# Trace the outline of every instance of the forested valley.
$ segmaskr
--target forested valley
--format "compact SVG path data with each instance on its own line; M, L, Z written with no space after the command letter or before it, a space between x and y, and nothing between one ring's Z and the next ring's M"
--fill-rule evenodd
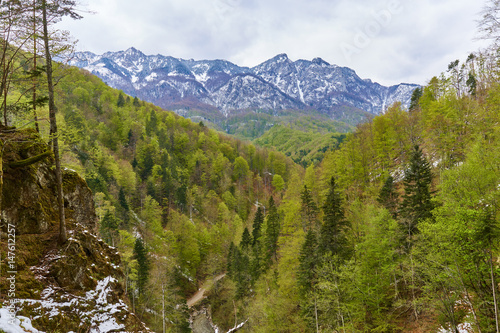
M236 327L243 332L499 332L500 150L500 90L498 49L492 49L470 54L464 61L452 61L447 71L432 78L426 86L415 90L409 111L395 103L386 112L358 125L349 134L326 131L318 139L309 128L318 128L313 119L309 125L277 127L253 143L231 137L194 122L113 89L89 73L54 61L55 95L62 167L78 171L93 192L101 238L120 252L124 291L137 316L156 332L190 332L190 314L196 309L209 309L211 320L224 332ZM13 69L2 76L2 130L37 132L47 143L50 137L49 110L43 98L31 101L34 88L39 96L47 96L42 58L34 65L32 54L3 44L4 61ZM188 308L186 301L202 286L206 287L205 298ZM279 138L294 136L293 143Z

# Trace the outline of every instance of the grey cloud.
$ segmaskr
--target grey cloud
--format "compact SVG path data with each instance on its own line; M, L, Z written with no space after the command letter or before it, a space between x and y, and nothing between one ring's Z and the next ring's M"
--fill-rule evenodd
M134 46L149 54L159 53L186 58L204 59L223 58L242 65L253 66L280 53L287 53L292 59L321 57L329 62L353 68L361 76L385 84L395 84L401 81L423 83L444 69L450 57L465 56L476 47L471 40L474 35L476 14L482 7L482 3L468 0L421 0L417 1L401 0L181 0L133 0L88 0L90 9L96 10L98 14L86 17L79 22L63 23L81 42L81 48L100 53L110 50L119 50ZM371 31L367 45L355 45L355 38L360 31ZM358 51L350 57L346 57L341 45L354 45ZM382 14L399 4L399 10L392 12L387 22Z

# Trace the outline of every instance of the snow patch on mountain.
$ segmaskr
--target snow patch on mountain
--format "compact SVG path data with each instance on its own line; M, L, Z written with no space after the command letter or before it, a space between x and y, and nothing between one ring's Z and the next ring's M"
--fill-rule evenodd
M386 87L367 79L362 80L352 69L331 64L318 57L311 61L305 60L291 61L286 54L280 54L252 68L241 67L224 60L187 60L161 55L146 55L133 47L125 51L109 52L99 56L89 52L77 53L72 65L84 68L98 76L111 86L132 95L166 108L176 107L182 109L191 107L193 101L199 101L201 105L217 109L226 117L235 112L252 109L278 110L293 109L303 110L314 109L332 116L336 108L346 106L357 108L373 114L383 113L387 107L398 101L405 107L409 106L413 90L419 86L412 84L402 84Z

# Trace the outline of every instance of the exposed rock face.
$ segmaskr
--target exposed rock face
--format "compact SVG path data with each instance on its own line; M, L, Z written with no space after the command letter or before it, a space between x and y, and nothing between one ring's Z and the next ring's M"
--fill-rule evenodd
M2 217L7 224L16 225L16 234L40 234L48 231L50 227L57 224L58 216L55 174L53 170L52 155L33 164L23 167L9 167L14 162L25 160L47 151L48 147L38 136L34 131L24 131L1 136L5 143L5 148L3 156L4 171L2 195L3 199L2 208ZM96 230L97 218L94 208L92 193L85 182L76 172L65 169L63 173L63 187L66 217L69 223L79 223L91 230Z
M30 318L34 327L42 332L150 332L132 312L126 302L122 285L123 275L121 270L119 253L96 236L97 222L92 193L83 179L74 171L64 170L63 176L64 196L68 241L62 246L58 245L58 227L59 223L56 196L56 186L52 156L43 152L47 152L47 146L34 131L26 130L7 133L0 130L0 144L4 147L1 161L3 165L2 216L2 236L0 240L0 251L5 255L9 245L5 236L8 224L15 226L16 234L13 268L2 265L0 275L0 291L8 290L10 285L6 278L8 270L15 270L15 297L18 314ZM18 166L19 162L37 156L42 156L39 161ZM0 302L9 304L13 298L1 292Z
M90 189L82 178L73 170L65 169L63 172L63 189L66 218L75 223L83 225L93 232L97 231L97 216L94 208L93 195Z

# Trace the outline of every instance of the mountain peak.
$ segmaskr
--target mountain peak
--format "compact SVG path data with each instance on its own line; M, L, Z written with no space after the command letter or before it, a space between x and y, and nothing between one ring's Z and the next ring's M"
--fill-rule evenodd
M124 54L127 55L133 55L144 56L144 54L140 51L135 48L135 47L131 47L125 51Z
M141 51L132 47L125 51L113 52L101 56L91 57L85 62L73 62L74 65L85 68L100 77L111 86L122 90L126 93L157 104L166 109L192 108L194 103L202 110L218 111L226 116L228 112L256 109L269 110L307 110L312 109L334 116L339 107L343 105L374 114L378 114L395 101L401 101L405 107L409 105L412 91L416 86L403 86L385 87L367 80L361 80L352 69L331 65L318 56L311 61L305 60L291 61L286 53L279 54L252 68L241 67L224 60L184 60L166 56L151 57L143 55ZM108 58L108 62L104 63L102 58Z
M330 66L330 64L321 58L319 57L317 57L312 60L313 65L314 64L316 64L322 66Z
M285 53L281 53L274 57L274 59L286 60L289 59L287 54Z

